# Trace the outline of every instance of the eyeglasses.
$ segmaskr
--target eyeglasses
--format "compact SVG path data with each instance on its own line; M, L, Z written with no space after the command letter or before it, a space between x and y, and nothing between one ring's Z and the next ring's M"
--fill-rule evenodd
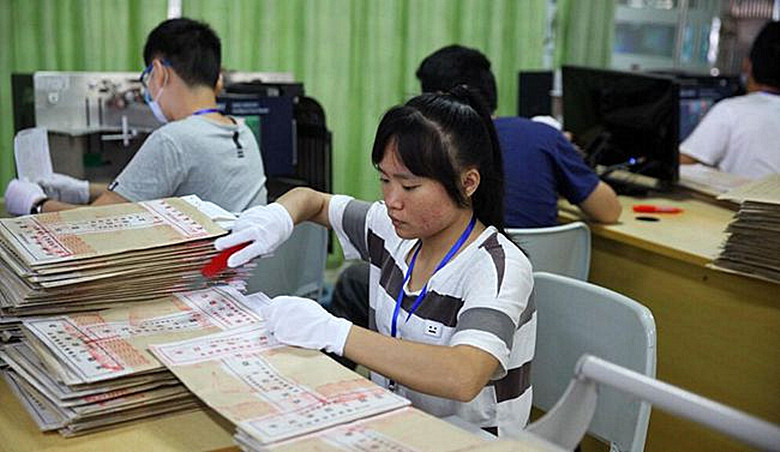
M153 63L147 66L139 76L139 80L142 85L144 94L146 97L148 94L148 81L151 75L153 68ZM169 61L165 59L161 59L161 65L168 67L172 67L172 65Z

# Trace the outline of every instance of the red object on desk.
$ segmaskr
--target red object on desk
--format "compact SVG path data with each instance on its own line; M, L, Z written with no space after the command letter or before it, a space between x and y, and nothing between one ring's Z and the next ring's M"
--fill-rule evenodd
M683 211L683 209L676 207L639 204L633 206L633 211L637 213L679 213Z
M218 275L227 268L227 262L230 256L252 243L253 242L245 242L226 249L222 251L208 262L201 270L201 274L205 277L211 279Z

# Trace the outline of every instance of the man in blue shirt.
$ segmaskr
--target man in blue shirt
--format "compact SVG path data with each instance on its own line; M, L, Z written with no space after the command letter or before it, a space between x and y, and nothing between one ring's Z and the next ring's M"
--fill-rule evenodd
M590 220L605 223L616 223L621 211L621 207L613 190L605 183L587 166L582 157L560 131L547 124L519 117L506 117L493 119L504 156L505 192L505 227L514 228L543 227L557 225L557 203L559 194L579 207ZM479 92L492 112L497 109L497 89L490 62L480 51L457 45L451 45L436 51L423 60L416 73L424 92L446 91L456 85L465 84Z

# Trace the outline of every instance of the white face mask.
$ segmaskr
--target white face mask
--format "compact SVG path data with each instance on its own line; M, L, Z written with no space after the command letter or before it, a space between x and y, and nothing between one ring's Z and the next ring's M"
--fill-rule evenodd
M168 122L168 118L165 115L157 101L158 100L153 100L148 103L148 105L152 111L152 112L155 117L159 122L164 124ZM161 95L163 90L161 88L160 95Z
M145 99L146 102L152 111L153 114L158 121L163 124L167 123L169 121L159 105L158 101L161 97L164 91L164 87L159 90L156 100L151 98L151 90L147 88ZM167 72L166 75L166 79L164 83L167 82Z

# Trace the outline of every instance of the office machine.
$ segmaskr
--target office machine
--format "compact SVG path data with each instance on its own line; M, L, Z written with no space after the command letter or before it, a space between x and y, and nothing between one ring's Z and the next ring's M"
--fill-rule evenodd
M108 182L123 168L138 149L146 137L158 124L143 101L138 73L130 72L37 72L32 74L12 74L12 82L15 131L34 126L45 127L49 133L49 142L54 171L97 182Z
M678 180L678 155L680 103L680 84L674 77L569 66L564 66L562 70L563 80L563 98L564 128L572 133L575 141L585 152L587 161L600 176L624 192L651 189L663 190L671 188Z
M47 128L54 171L95 182L111 182L127 164L151 132L160 126L143 100L138 72L36 72L12 75L12 89L15 131L36 126ZM220 104L228 114L245 117L248 125L257 136L269 181L269 194L273 195L273 188L279 178L298 178L297 184L311 185L321 190L330 190L330 133L325 126L324 110L314 100L304 97L303 84L295 83L290 73L227 72L223 75L227 94L220 98ZM242 90L251 102L237 94L229 93ZM301 140L305 151L299 154Z

